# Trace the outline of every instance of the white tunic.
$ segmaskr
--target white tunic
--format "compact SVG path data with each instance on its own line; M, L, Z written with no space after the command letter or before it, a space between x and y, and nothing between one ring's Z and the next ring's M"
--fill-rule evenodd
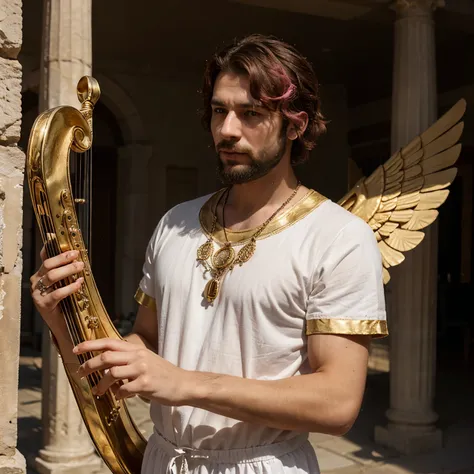
M377 337L387 335L382 273L381 256L372 230L365 222L312 190L307 195L277 218L257 242L255 253L250 260L225 275L216 301L209 305L202 294L210 275L196 258L197 250L206 240L218 195L207 196L175 206L161 219L149 243L137 299L141 304L156 305L158 324L158 354L183 369L219 373L261 380L274 380L311 372L307 357L307 335L315 333L370 334ZM297 433L239 421L193 407L168 407L151 402L151 415L156 432L176 446L213 450L224 450L250 448L293 439ZM227 231L229 240L234 242L253 233ZM159 459L163 452L158 456L155 448L147 450L147 456ZM313 464L312 472L318 472L315 462L301 459L301 463ZM287 469L280 472L306 472L304 466L296 470ZM222 239L222 229L218 226L216 237ZM146 473L160 472L147 467ZM150 466L151 459L145 459L145 465Z

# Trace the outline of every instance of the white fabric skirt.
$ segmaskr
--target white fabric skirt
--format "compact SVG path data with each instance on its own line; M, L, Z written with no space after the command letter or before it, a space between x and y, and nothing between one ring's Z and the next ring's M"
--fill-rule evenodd
M290 440L273 444L243 449L221 450L203 450L191 448L178 448L161 436L158 432L154 431L148 442L143 462L141 474L319 474L320 472L315 452L308 439L307 435L299 436Z

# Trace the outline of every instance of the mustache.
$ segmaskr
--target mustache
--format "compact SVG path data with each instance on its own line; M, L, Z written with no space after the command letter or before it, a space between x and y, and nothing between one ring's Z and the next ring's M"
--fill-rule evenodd
M245 153L250 154L251 152L250 150L237 146L236 147L236 143L230 140L223 140L216 145L216 151L219 152L223 150L234 153Z

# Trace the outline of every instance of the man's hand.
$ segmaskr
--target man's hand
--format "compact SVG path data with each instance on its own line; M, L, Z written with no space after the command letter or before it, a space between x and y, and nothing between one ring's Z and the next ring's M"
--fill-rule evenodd
M43 262L38 271L30 278L32 298L37 309L45 322L52 330L64 324L61 311L58 305L61 300L74 293L79 290L84 278L79 278L72 283L56 289L52 286L59 281L75 275L83 270L84 266L83 262L75 261L79 255L77 251L69 251L54 257L47 259L44 247L41 252L41 258Z
M193 373L177 367L159 356L150 350L122 340L110 339L98 339L84 342L76 346L73 351L76 355L92 351L103 352L84 363L78 370L78 374L83 377L98 371L104 373L94 391L94 395L101 395L111 388L117 399L129 398L135 395L166 405L178 406L188 404L193 386ZM114 385L122 380L123 385Z

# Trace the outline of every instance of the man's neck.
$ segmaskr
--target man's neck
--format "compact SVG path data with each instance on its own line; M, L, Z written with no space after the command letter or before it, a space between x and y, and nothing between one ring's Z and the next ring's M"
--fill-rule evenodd
M268 218L291 196L297 185L297 179L291 167L283 173L277 167L265 176L254 181L248 183L232 186L230 191L225 209L225 225L235 230L240 230L246 228L252 228L262 224ZM222 206L221 211L218 216L222 216ZM293 200L297 199L296 195Z

